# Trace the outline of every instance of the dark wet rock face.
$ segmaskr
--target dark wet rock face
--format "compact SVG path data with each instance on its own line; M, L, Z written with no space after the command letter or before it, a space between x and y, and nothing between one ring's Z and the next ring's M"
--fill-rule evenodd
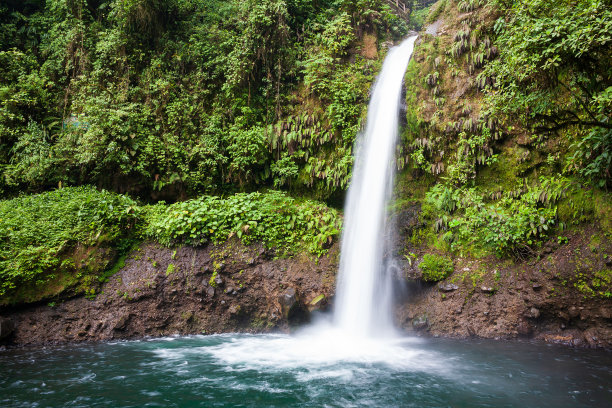
M402 280L406 277L413 279L417 279L421 277L421 273L412 259L405 258L406 238L412 236L413 232L422 227L422 225L419 220L420 208L420 203L415 203L399 210L392 214L389 221L390 228L387 230L388 234L385 238L387 245L387 252L385 255L385 262L393 267L394 272L397 278Z
M9 319L0 319L3 344L10 346L36 345L72 342L123 339L180 334L193 334L236 331L257 332L276 330L288 330L291 325L308 320L308 311L327 307L327 300L333 296L337 256L335 247L330 250L330 255L316 260L312 257L270 260L271 252L260 246L246 247L235 241L221 246L168 248L149 243L130 254L125 267L104 284L100 293L91 301L82 297L55 303L2 311ZM15 322L14 331L9 324Z
M336 247L332 248L329 255L316 260L306 256L290 259L272 259L271 252L260 246L247 247L235 242L218 247L186 247L167 249L154 244L146 244L131 254L124 268L103 285L101 292L92 301L82 297L52 304L0 310L0 346L36 345L202 333L288 331L291 327L309 322L310 312L327 309L333 301L338 256ZM578 252L581 262L589 261L592 268L604 267L606 258L592 252L587 256L579 236L540 259L513 264L496 259L454 258L455 272L439 284L422 283L416 266L407 261L395 264L397 301L396 318L399 326L417 335L454 337L511 338L527 338L579 347L612 348L612 301L608 298L588 298L568 283L578 273L582 273L575 262ZM418 224L417 208L396 220L406 234Z
M480 259L454 256L455 270L451 276L435 285L422 282L417 262L423 255L423 248L411 246L410 237L422 226L419 221L420 207L416 204L396 212L391 221L395 228L388 238L392 248L388 256L396 261L396 275L407 283L397 285L406 289L400 294L396 316L399 326L410 332L420 335L454 337L508 338L530 338L558 344L583 347L612 348L612 298L590 296L579 288L576 279L598 270L605 270L612 247L611 241L602 241L597 251L592 251L591 237L602 235L595 227L589 226L570 235L568 244L560 246L554 237L544 244L539 255L523 261L511 261L491 257Z
M603 240L597 251L589 249L591 237L598 233L592 226L571 235L568 243L562 246L548 243L542 247L541 256L518 262L511 262L493 257L482 259L455 257L455 273L436 285L423 285L400 305L396 315L402 327L417 334L451 337L477 337L497 339L530 338L547 342L572 346L612 349L612 298L593 294L584 286L579 286L582 278L596 271L606 271L606 255L612 251L612 243ZM423 315L427 315L427 326L422 321Z
M5 339L7 338L13 333L15 326L12 320L6 318L0 317L0 341Z

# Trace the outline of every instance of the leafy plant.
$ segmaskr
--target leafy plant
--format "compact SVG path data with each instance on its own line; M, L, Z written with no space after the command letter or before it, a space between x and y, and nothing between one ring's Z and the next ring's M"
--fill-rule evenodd
M425 254L422 262L418 266L422 273L422 280L429 282L435 282L443 280L451 274L454 269L452 260L448 257L432 254Z
M167 268L166 271L166 276L168 276L172 274L176 271L176 266L174 264L170 263Z
M40 192L61 185L94 184L111 190L134 193L145 199L183 199L204 193L225 194L265 187L288 188L322 199L346 188L350 174L352 144L365 112L368 92L380 63L356 55L367 35L377 56L384 40L401 38L406 32L406 23L392 12L385 2L374 0L309 2L292 0L239 1L143 0L110 0L92 4L83 0L51 0L44 2L10 3L0 6L0 192L15 195L21 191ZM318 116L317 123L275 136L283 140L272 141L272 128L286 117Z
M424 215L433 219L433 229L438 233L448 230L451 234L446 234L445 239L451 242L451 248L487 248L502 256L510 255L520 257L530 254L532 246L547 236L557 222L557 203L571 186L570 181L564 178L542 178L540 184L517 196L512 192L493 202L486 202L484 194L476 188L454 188L439 184L435 186L427 193Z
M497 0L493 2L504 15L495 26L500 57L486 66L482 75L493 79L487 88L486 98L491 116L503 117L505 121L519 121L536 134L547 135L562 132L573 142L574 152L568 162L568 168L574 170L602 188L610 183L610 163L609 150L612 127L609 121L611 113L611 88L612 84L610 52L612 24L612 10L608 2L584 0L572 2L567 1L539 0L527 2L521 0L509 1Z
M192 245L201 245L209 242L218 243L235 236L247 244L257 241L278 249L280 253L288 253L301 252L304 248L314 254L321 255L339 233L340 219L336 211L313 201L304 200L298 201L280 192L272 191L265 193L237 194L224 199L208 196L168 206L165 211L157 212L149 222L145 234L166 245L181 243Z

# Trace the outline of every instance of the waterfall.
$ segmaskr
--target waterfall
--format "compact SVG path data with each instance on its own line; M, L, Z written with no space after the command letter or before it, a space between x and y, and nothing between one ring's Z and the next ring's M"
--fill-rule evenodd
M333 322L342 330L355 336L370 337L391 332L393 328L391 313L391 285L390 278L383 268L384 233L387 216L386 208L392 189L394 170L394 154L398 133L403 78L413 51L416 36L409 38L389 51L375 85L369 106L365 132L359 136L355 146L356 156L352 180L349 188L345 210L344 230L342 236L340 266Z

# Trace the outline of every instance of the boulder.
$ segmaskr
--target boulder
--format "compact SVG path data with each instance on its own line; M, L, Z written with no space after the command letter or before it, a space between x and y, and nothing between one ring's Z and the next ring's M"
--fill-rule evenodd
M115 324L113 328L114 330L121 331L125 330L128 324L131 317L131 314L127 313L127 314L122 315L119 319Z
M236 316L241 314L242 310L240 305L231 305L228 310L229 310L230 315Z
M568 310L568 313L571 318L576 318L580 316L580 312L578 308L574 306L570 306Z
M449 283L445 284L441 283L438 286L439 290L443 292L450 292L456 290L460 288L455 284Z
M428 320L426 315L422 315L422 316L415 317L412 322L413 329L420 330L427 328L428 326Z
M298 302L297 293L295 289L290 287L285 290L279 297L279 302L281 306L281 310L284 317L288 318L292 309L296 306Z
M526 319L521 319L518 324L517 327L517 331L520 336L524 336L526 337L531 336L533 332L533 328L530 324Z
M605 319L612 319L612 307L602 306L599 310L600 315Z
M526 315L530 318L537 319L539 318L541 314L540 310L534 307L533 307L528 311L528 315Z

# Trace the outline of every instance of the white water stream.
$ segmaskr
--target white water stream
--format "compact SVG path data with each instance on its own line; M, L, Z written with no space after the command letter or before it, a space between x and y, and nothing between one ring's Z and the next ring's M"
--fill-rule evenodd
M387 215L385 209L390 196L394 172L394 153L398 132L403 78L414 48L415 36L406 40L400 45L390 50L375 85L369 106L366 129L357 141L355 164L345 210L344 231L342 237L340 269L336 295L334 322L342 330L355 336L365 337L380 336L392 332L390 278L383 268L384 232Z
M377 364L403 372L434 372L444 376L450 375L437 353L414 347L422 340L395 336L391 319L389 282L382 269L383 234L385 227L385 209L393 179L393 156L398 130L398 122L403 76L412 53L416 37L412 37L390 50L374 88L370 104L366 130L356 143L356 162L348 197L343 235L340 274L335 312L332 322L324 318L292 335L260 336L242 336L228 335L219 344L190 349L189 353L204 357L209 356L238 370L265 372L288 371L297 373L299 382L315 379L344 378L348 381L365 365L371 367ZM172 359L175 355L174 350L161 350L162 357Z

